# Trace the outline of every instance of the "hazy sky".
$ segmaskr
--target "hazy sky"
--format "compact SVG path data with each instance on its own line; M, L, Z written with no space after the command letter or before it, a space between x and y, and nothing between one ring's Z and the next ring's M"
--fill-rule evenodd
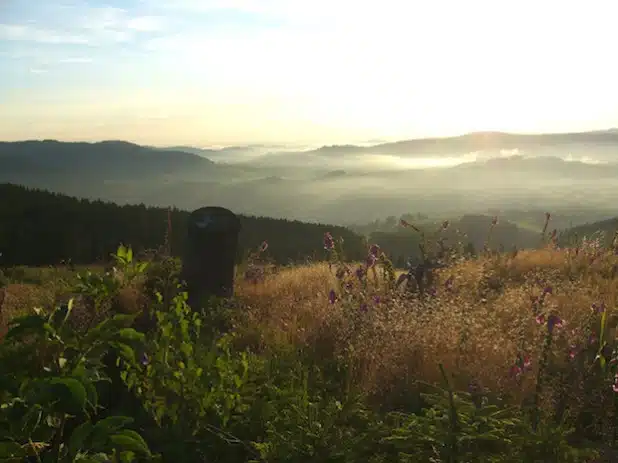
M473 130L542 131L570 131L618 126L618 67L616 60L618 2L614 0L266 0L121 0L102 1L0 0L0 139L58 138L67 140L126 139L141 143L164 144L189 143L193 144L289 141L336 143L377 138L403 138L428 135L449 135Z

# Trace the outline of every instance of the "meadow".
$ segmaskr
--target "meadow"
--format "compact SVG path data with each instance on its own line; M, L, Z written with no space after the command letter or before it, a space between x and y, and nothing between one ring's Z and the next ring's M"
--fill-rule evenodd
M447 224L422 241L423 263L410 269L396 269L377 245L369 246L364 262L344 262L344 243L326 232L323 240L329 259L304 266L268 266L268 245L264 245L237 269L235 296L229 300L208 299L200 310L191 310L181 284L179 259L159 254L141 258L122 245L114 256L114 267L13 267L0 274L0 461L83 462L128 461L249 462L612 462L618 456L618 319L616 315L618 256L614 246L592 238L561 248L544 227L540 249L502 253L491 251L491 229L486 249L474 258L440 238ZM415 225L401 222L413 234Z

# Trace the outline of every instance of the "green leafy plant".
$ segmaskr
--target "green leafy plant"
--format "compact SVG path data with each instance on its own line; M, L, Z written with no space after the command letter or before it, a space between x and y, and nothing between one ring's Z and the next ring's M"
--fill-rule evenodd
M127 428L133 419L121 416L112 416L99 420L99 393L97 387L101 382L108 381L102 358L110 350L118 352L126 362L135 362L135 347L143 341L143 335L130 327L134 320L132 316L118 315L108 319L81 335L70 328L67 322L72 313L72 301L47 313L40 309L31 314L12 320L7 334L0 345L0 458L4 461L20 461L27 456L33 456L36 461L46 462L99 461L134 461L138 457L142 459L152 457L149 447L137 432Z

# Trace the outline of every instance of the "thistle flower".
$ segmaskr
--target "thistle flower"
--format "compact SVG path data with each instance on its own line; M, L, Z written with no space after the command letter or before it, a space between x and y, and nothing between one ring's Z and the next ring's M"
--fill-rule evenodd
M370 253L367 257L366 260L366 264L368 268L370 268L374 266L376 264L377 258L375 255Z
M331 304L334 304L336 302L337 298L337 296L334 290L332 288L329 293L329 300Z
M358 279L361 280L365 275L365 269L361 266L360 266L356 269L355 273Z
M537 324L541 325L545 324L546 320L546 318L544 314L539 314L535 319Z
M365 303L361 303L360 307L360 311L363 312L367 312L368 310L368 305Z

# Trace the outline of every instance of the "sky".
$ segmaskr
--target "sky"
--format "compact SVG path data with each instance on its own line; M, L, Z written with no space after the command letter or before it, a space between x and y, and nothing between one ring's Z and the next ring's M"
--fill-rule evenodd
M57 0L0 0L0 140L53 138L63 140L122 139L151 145L269 143L340 143L452 135L471 131L560 132L618 127L618 65L615 60L617 0L379 0Z

